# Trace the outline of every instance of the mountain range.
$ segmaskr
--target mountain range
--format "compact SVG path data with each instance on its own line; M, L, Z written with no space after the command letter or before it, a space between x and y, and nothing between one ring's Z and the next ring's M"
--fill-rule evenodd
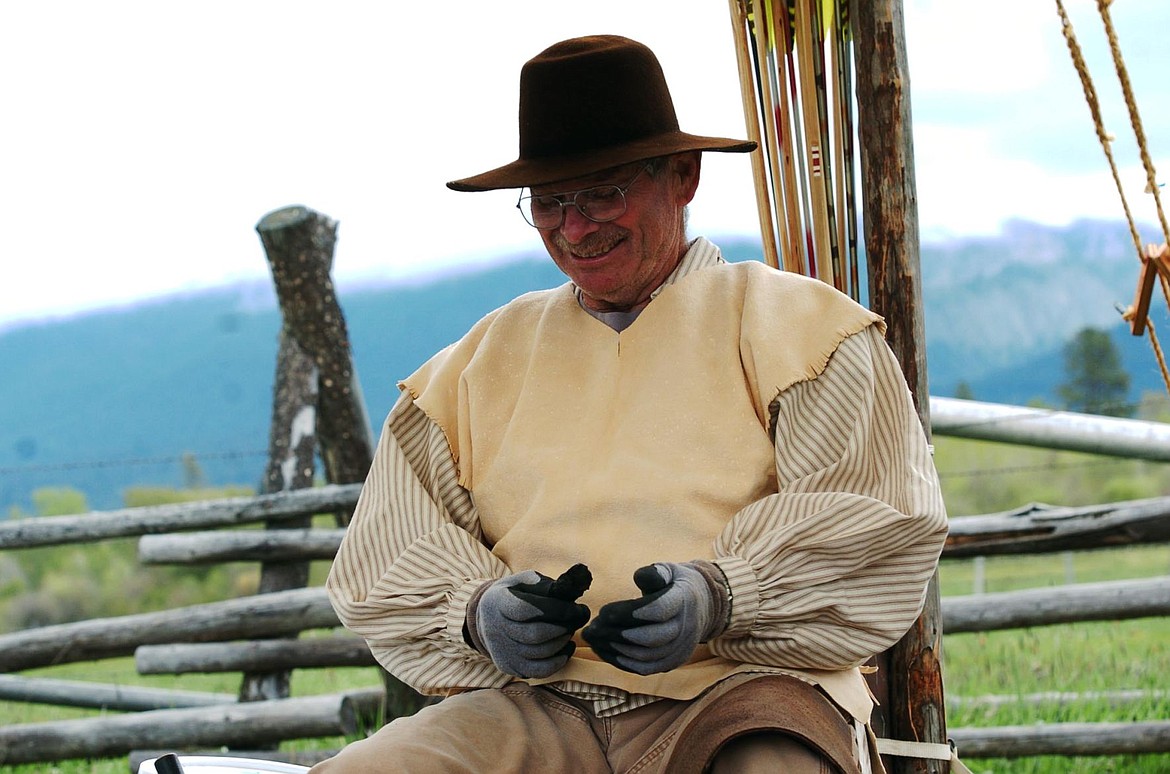
M124 489L136 485L181 486L184 482L183 454L194 455L208 484L257 486L264 467L280 319L271 285L255 282L151 300L127 307L88 312L69 318L17 324L0 331L0 519L17 510L31 512L31 494L36 488L68 486L83 491L91 508L120 508ZM1061 228L1012 221L998 235L924 244L921 253L930 394L952 396L961 384L979 400L1015 404L1039 401L1058 406L1057 388L1064 378L1062 347L1084 326L1111 332L1132 382L1131 400L1148 390L1164 389L1149 343L1130 335L1116 308L1131 303L1139 269L1133 243L1125 223L1083 220ZM397 282L341 284L338 290L370 416L377 427L397 396L396 381L467 330L479 317L524 291L558 285L565 279L545 256L513 255L459 274ZM760 244L743 238L717 240L729 260L759 259ZM1155 325L1164 322L1166 306L1157 293L1153 305Z

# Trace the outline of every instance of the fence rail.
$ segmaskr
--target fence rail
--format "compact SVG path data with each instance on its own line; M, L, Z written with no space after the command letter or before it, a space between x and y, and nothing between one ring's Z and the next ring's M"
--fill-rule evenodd
M203 692L174 690L122 685L106 685L91 682L0 674L0 700L128 712L139 712L160 709L221 705L235 701L235 695Z
M1170 426L1165 423L1108 417L1051 409L1013 406L930 396L931 428L934 435L974 439L1143 460L1170 462Z
M139 645L179 642L208 642L298 634L308 629L337 627L339 623L323 588L306 588L256 595L162 611L47 626L0 635L0 672L11 672L52 665L132 655Z
M284 561L331 560L335 555L345 534L345 529L284 529L286 530L210 531L181 534L149 535L140 538L138 544L138 562L145 564L199 565L234 561Z
M213 642L260 637L295 635L305 630L336 627L340 624L323 588L307 588L264 594L164 611L42 627L0 636L0 652L5 654L0 670L10 672L56 664L130 655L141 646L188 642ZM1089 620L1115 620L1170 615L1170 577L1148 580L1108 582L944 598L942 602L943 622L946 632L957 633L1040 626ZM249 644L257 652L312 654L316 648L325 651L335 646L302 643ZM347 654L361 648L345 645Z
M0 550L60 545L207 528L227 527L297 518L352 508L360 491L360 484L326 486L284 493L93 512L79 515L13 519L0 522Z
M23 724L0 727L0 764L31 763L127 755L133 750L145 747L171 747L252 745L295 739L356 734L362 716L374 713L382 700L381 690L266 701L222 704L214 706L163 710L73 720Z
M1127 545L1170 543L1170 496L1079 507L1052 506L1038 503L1000 513L950 518L950 530L942 555L944 559L997 555L1034 554ZM208 531L174 534L152 534L141 537L138 544L138 560L145 564L196 565L231 561L330 560L336 553L346 532L341 528L267 531Z
M1170 752L1170 721L1135 721L1131 722L1056 723L1026 726L972 727L950 729L950 734L963 758L1016 758L1046 755L1071 756L1132 755Z
M153 674L213 673L275 669L375 666L376 662L364 640L354 636L333 636L306 639L241 642L222 642L197 644L177 643L161 645L143 645L134 650L136 671L141 675Z

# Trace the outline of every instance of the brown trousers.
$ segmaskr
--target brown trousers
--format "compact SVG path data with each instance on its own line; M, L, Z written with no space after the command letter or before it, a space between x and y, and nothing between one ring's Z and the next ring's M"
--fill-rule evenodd
M663 700L608 718L596 718L584 703L551 689L516 682L501 689L484 689L452 696L409 717L397 719L367 739L348 745L339 755L314 767L309 774L374 774L384 772L457 772L464 774L496 772L655 773L790 772L794 774L857 774L860 770L853 742L853 726L815 687L782 675L741 675L727 679L692 701Z

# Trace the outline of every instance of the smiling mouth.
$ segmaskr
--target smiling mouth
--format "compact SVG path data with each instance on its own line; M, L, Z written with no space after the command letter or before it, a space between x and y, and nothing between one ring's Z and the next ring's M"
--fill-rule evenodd
M573 258L580 261L596 261L608 255L612 248L608 248L602 251L592 251L588 253L583 253L575 251L570 251Z
M553 238L555 245L578 261L594 261L604 257L625 240L625 235L619 233L593 234L576 244L569 243L559 232Z

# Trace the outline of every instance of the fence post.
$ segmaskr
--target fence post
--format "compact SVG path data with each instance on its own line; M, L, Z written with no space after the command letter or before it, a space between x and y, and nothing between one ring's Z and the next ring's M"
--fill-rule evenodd
M314 484L319 371L313 359L298 343L283 315L274 381L268 459L262 490L266 494L309 488ZM261 567L258 592L263 593L306 587L311 564L307 561L263 561ZM290 671L244 672L238 699L243 702L287 698L290 694ZM267 254L275 283L287 282L296 272L286 267L300 260L304 263L331 265L333 238L313 240L315 249L311 255L295 255L285 249L274 249ZM265 522L265 529L302 529L311 526L311 516L307 515L294 520ZM333 223L324 223L323 228L332 229Z
M268 257L283 318L283 329L314 364L317 378L316 431L327 482L335 484L364 482L373 458L374 439L353 360L345 322L331 277L332 259L337 229L337 221L303 206L289 206L263 216L256 228ZM386 688L386 719L414 712L423 705L423 698L387 672L382 672ZM336 515L339 526L347 525L351 512Z
M261 219L256 228L268 256L285 329L312 360L318 371L318 393L316 428L327 482L341 484L363 482L372 460L373 441L371 428L354 365L345 322L330 275L337 225L333 219L302 206L290 206L271 212ZM348 513L338 516L341 527L348 523Z
M920 270L909 77L902 0L859 0L855 14L857 91L865 241L870 307L887 319L887 339L897 356L928 436L930 427L921 277ZM874 720L877 733L897 740L945 743L946 733L941 664L942 622L937 571L929 584L922 614L900 641L878 657L881 678L874 687L884 710ZM944 772L950 767L946 762L898 757L889 762L893 772Z

